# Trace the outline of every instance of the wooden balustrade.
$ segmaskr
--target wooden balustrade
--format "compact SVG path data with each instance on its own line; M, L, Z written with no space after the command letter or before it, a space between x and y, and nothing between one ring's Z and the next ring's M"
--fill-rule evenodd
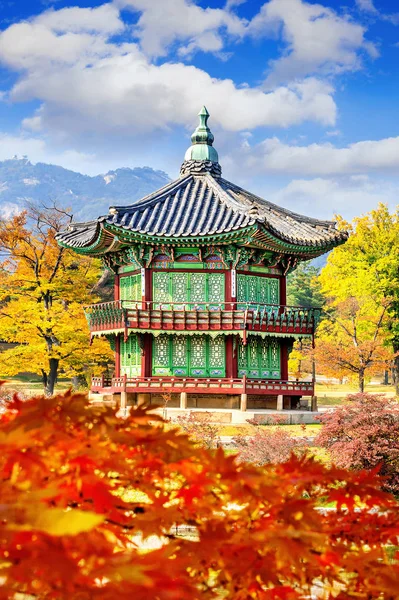
M118 301L85 306L85 311L91 332L95 332L134 329L144 330L199 331L254 331L276 333L287 333L312 334L316 326L321 313L320 309L299 307L244 303L237 305L233 303L165 303L149 302L145 303Z
M240 394L273 395L282 394L290 396L314 395L314 384L310 382L273 380L241 378L205 378L183 377L129 377L124 376L112 378L92 377L92 391L101 391L111 393L117 393L122 391L144 393L161 393L165 391L176 393L184 392L199 394Z

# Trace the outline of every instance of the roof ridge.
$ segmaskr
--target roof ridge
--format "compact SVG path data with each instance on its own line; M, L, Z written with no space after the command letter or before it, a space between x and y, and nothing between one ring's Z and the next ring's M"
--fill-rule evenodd
M235 188L246 195L252 197L261 204L265 205L297 220L299 219L301 222L310 223L317 225L331 226L336 224L336 221L326 220L322 220L311 217L308 217L299 213L297 213L262 198L253 193L248 191L241 187L223 178L220 178L220 181L224 182L230 186L231 188Z
M250 217L255 220L263 221L265 219L259 218L255 215L250 214L251 207L245 207L237 200L229 195L226 190L225 191L218 181L210 173L206 173L205 177L209 185L213 188L213 192L217 194L222 200L225 204L235 212L239 211Z
M193 178L192 174L188 174L184 176L170 182L161 188L155 191L140 199L134 203L130 205L125 205L111 206L109 210L113 209L116 212L120 210L139 209L147 208L154 200L160 201L164 196L174 192L176 188L180 187L180 185L184 184L189 180ZM115 213L110 213L104 217L108 218L109 214L113 214Z

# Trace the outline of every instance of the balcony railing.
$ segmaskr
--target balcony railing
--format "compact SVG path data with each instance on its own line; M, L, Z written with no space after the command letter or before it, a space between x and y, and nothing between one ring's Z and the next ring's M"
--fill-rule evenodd
M258 331L262 332L312 334L316 326L321 313L321 309L313 308L247 303L171 303L114 301L86 306L85 311L91 332L135 329L144 330L171 330L175 331L184 330L209 331Z
M92 391L97 392L119 393L123 391L145 393L162 393L166 392L177 393L183 392L199 394L238 394L245 393L251 395L277 395L281 394L290 396L314 395L314 384L310 381L290 381L240 378L198 378L186 377L182 378L172 377L129 377L125 376L109 378L103 376L92 378Z

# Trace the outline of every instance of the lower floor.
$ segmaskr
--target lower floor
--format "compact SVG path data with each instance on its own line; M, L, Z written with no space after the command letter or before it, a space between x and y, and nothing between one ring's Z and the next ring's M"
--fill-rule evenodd
M176 377L237 378L245 376L249 378L265 378L273 380L288 380L288 356L294 339L248 334L244 339L237 334L224 335L220 334L168 334L160 332L157 336L151 333L131 333L126 338L121 334L108 336L115 350L115 376L137 377L164 376Z
M226 334L188 334L142 333L132 332L126 336L121 333L109 337L115 351L115 372L113 376L93 377L91 389L95 393L118 398L122 407L143 402L152 405L159 405L185 409L224 409L246 411L250 409L275 410L288 410L309 409L314 392L313 381L288 380L288 356L293 339L273 336Z

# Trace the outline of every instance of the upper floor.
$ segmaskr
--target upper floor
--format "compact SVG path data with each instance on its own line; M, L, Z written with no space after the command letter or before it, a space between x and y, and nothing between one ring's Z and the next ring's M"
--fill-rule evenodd
M145 269L116 275L115 301L85 307L91 333L96 335L108 332L128 330L151 331L167 330L178 331L227 331L233 333L255 331L294 337L312 335L320 315L320 309L286 306L285 276L266 271L257 273L232 270L190 269Z

